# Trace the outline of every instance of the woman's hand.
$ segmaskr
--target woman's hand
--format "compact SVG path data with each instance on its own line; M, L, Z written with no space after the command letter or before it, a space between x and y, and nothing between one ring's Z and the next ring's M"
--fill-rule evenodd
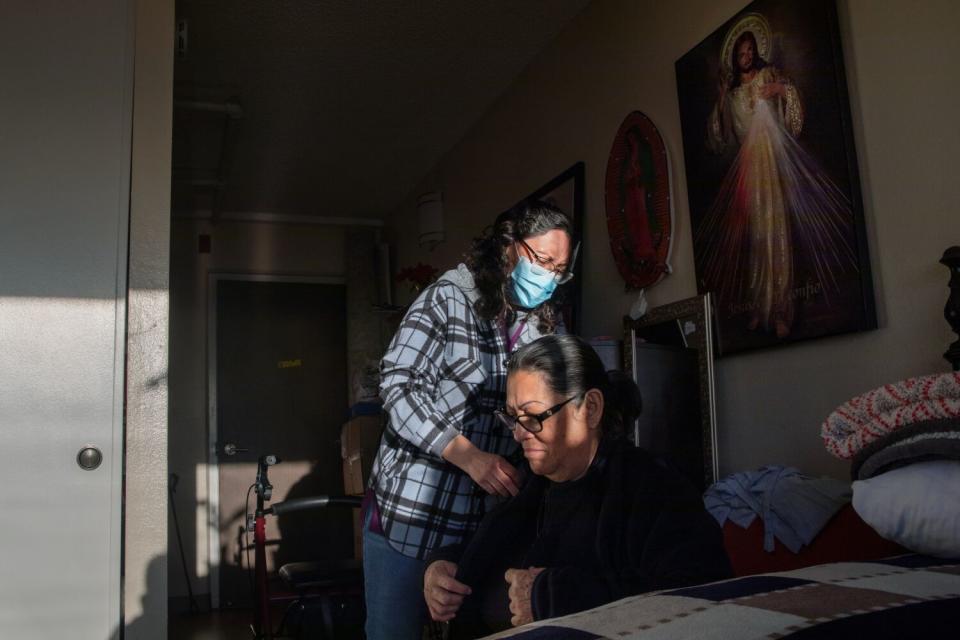
M512 615L510 623L514 626L520 626L533 621L531 598L533 581L544 569L532 567L528 569L508 569L504 577L509 586L508 595L510 600L509 609Z
M447 621L454 618L462 603L465 596L471 594L471 589L454 578L458 566L450 561L439 560L430 564L424 574L424 585L423 589L424 597L432 619L439 622Z
M494 494L505 497L518 495L521 478L519 472L502 456L477 450L476 454L466 470L473 480L487 493Z
M443 453L443 457L466 472L476 484L488 493L505 497L518 495L521 477L517 469L501 456L483 451L474 446L466 437L459 435L447 446Z

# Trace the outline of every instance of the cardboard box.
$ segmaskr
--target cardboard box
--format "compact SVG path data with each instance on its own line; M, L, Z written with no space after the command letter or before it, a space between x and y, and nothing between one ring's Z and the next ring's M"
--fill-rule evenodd
M343 425L341 432L341 456L343 460L343 471L344 493L348 495L364 495L371 468L377 451L384 426L382 414L356 416ZM360 509L353 509L353 528L354 558L362 559L362 524L360 516Z
M343 459L343 471L344 491L345 495L362 495L365 491L370 472L379 444L383 428L383 420L381 415L355 417L344 424L341 433L341 455Z
M344 460L343 465L343 473L344 491L345 495L363 495L366 487L364 473L364 464L359 452L349 458ZM367 478L369 473L367 466Z

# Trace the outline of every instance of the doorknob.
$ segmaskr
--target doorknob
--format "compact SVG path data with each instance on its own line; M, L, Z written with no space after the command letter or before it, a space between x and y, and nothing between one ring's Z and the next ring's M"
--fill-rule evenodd
M227 456L233 456L239 453L244 453L248 451L248 449L239 447L234 443L229 442L223 445L223 453Z
M91 471L100 466L103 458L101 451L96 446L88 445L80 450L77 455L77 462L80 467L85 470Z

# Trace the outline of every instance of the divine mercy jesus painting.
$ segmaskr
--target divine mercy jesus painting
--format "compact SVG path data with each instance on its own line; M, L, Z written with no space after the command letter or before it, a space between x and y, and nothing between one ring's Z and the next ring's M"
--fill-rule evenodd
M728 353L845 332L877 327L857 168L834 0L816 0L800 3L778 0L758 0L744 9L676 63L698 291L714 295L723 353Z

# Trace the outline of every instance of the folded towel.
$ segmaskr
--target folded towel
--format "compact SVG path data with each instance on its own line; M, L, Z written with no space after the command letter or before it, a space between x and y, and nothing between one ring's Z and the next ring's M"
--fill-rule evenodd
M727 519L746 529L758 515L764 523L764 550L774 552L774 537L791 551L797 554L802 546L808 545L840 508L850 501L852 494L849 484L830 478L816 478L802 474L796 468L768 465L754 471L737 473L727 477L708 488L704 495L704 505L722 527Z
M821 427L821 435L828 451L839 459L850 459L857 455L865 446L903 427L925 421L950 419L960 417L960 373L955 372L917 377L883 386L849 400L831 413Z

